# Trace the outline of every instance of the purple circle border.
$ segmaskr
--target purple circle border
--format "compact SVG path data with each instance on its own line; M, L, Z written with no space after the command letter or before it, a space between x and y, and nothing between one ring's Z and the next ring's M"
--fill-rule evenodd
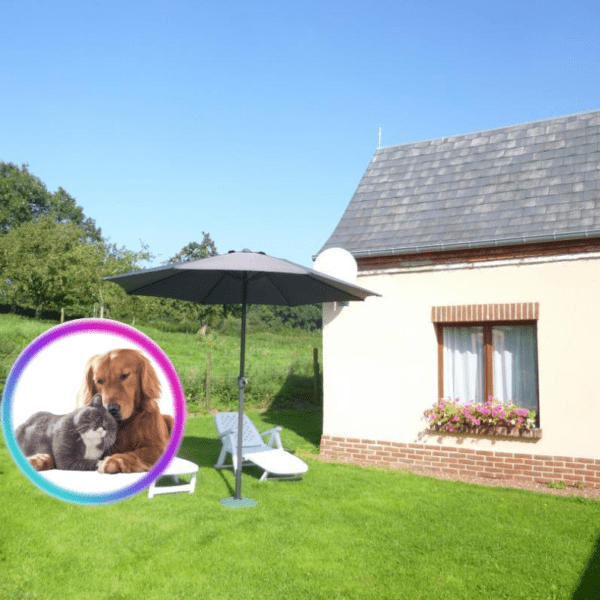
M186 418L186 404L180 381L174 368L167 356L157 344L147 336L131 326L115 321L104 319L79 319L58 325L40 335L24 349L15 362L5 383L1 407L2 431L9 451L22 472L38 487L50 495L65 501L80 504L106 504L129 498L146 488L161 475L175 456L183 437ZM119 490L105 493L90 494L64 489L47 480L36 471L25 458L16 442L11 412L13 394L19 379L30 361L42 350L61 338L86 333L99 333L115 335L124 338L137 345L153 358L163 372L168 382L173 399L173 428L167 448L157 463L135 483Z

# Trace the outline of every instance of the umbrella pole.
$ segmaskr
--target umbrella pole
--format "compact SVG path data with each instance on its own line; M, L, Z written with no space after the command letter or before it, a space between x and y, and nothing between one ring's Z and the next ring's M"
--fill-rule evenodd
M238 409L238 425L237 456L236 483L235 496L236 500L241 500L241 484L242 462L243 428L244 400L245 385L247 381L245 377L245 348L246 326L246 301L242 305L241 336L240 363L240 371L238 379L239 396ZM247 296L244 292L244 298ZM244 289L246 284L244 283Z
M244 393L247 380L245 377L245 354L246 322L247 304L246 300L247 296L247 277L245 274L243 284L243 299L242 308L241 331L240 368L240 373L238 379L239 396L238 411L238 434L236 454L237 456L237 466L235 474L236 481L235 496L221 501L221 504L233 508L256 506L256 502L248 498L242 498L241 491L242 461L243 429L244 401Z

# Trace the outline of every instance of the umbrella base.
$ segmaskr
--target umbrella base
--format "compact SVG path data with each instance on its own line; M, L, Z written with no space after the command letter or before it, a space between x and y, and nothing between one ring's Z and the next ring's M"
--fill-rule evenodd
M220 501L220 504L226 507L231 508L241 508L257 506L257 502L251 499L247 498L242 498L238 499L234 497L230 497Z

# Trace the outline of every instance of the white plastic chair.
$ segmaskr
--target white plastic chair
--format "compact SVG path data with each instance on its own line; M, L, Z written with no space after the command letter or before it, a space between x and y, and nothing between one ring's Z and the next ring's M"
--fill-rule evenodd
M185 492L193 493L195 489L197 473L199 468L198 465L190 461L176 456L170 463L163 473L156 479L152 483L148 489L148 498L152 498L158 494ZM167 476L171 476L178 485L161 486L157 488L156 484L161 478ZM189 483L181 482L178 477L180 475L191 475Z
M308 465L297 457L283 449L280 435L281 427L275 427L260 434L248 416L244 414L243 419L242 446L242 466L252 463L265 470L259 481L264 481L270 474L280 478L300 475L308 471ZM216 469L231 467L236 471L237 463L238 413L234 412L224 412L215 415L215 424L222 447L218 460L215 465ZM225 465L227 454L231 454L232 464ZM263 441L264 436L270 436L268 442Z

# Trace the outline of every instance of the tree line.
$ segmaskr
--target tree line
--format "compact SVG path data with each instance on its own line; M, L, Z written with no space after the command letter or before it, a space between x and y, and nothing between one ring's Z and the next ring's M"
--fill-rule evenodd
M34 309L37 317L47 310L63 311L67 318L104 316L132 323L152 323L164 329L196 332L204 326L222 328L239 315L239 306L210 306L164 298L129 296L118 285L103 281L103 277L138 270L154 258L147 245L138 252L110 243L92 218L85 215L83 209L63 187L52 193L42 181L28 170L28 166L0 161L0 305ZM268 329L291 327L313 330L321 327L321 306L293 307L252 306L248 317L249 323ZM203 232L202 240L190 242L164 264L200 259L218 254L215 243L208 233Z

